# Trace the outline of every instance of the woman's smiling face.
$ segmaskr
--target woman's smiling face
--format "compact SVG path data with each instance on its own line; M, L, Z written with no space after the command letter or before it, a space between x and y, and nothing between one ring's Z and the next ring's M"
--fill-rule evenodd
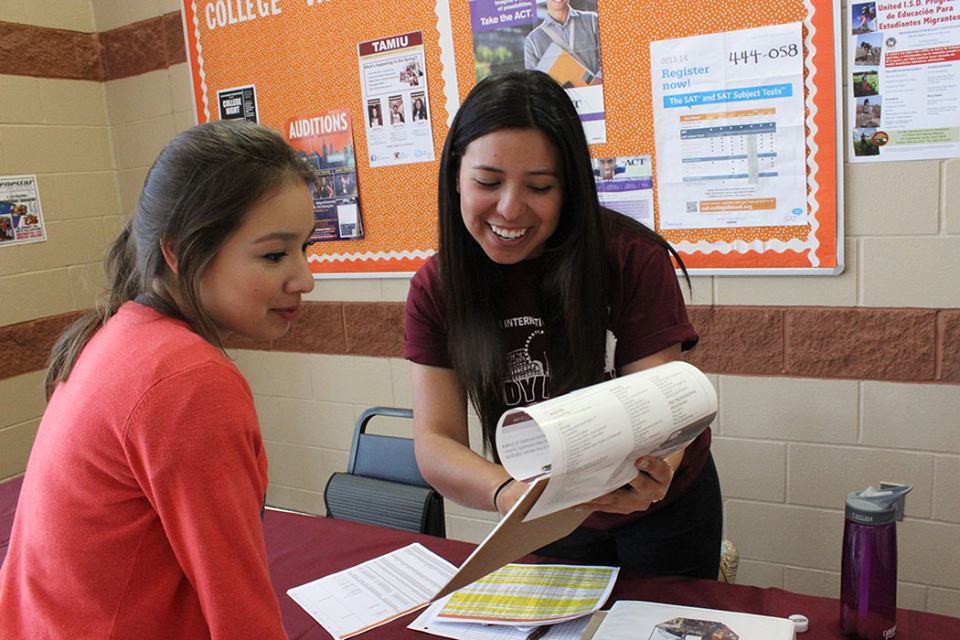
M462 219L467 230L492 261L499 264L515 264L541 254L545 244L557 228L563 201L563 187L560 164L556 148L542 130L532 129L501 129L477 138L468 144L461 160L458 183Z
M302 295L311 291L315 284L304 252L314 227L314 204L310 191L303 182L291 181L252 206L239 227L226 240L216 255L200 276L199 295L201 303L216 328L221 339L232 333L259 340L275 340L286 333L299 313Z

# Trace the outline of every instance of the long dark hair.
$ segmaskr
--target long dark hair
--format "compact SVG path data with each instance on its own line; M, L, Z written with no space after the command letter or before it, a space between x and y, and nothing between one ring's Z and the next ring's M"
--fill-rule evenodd
M503 385L506 368L500 312L505 291L500 266L489 259L467 230L462 219L457 182L462 157L471 141L494 131L505 129L538 129L553 143L559 161L564 196L557 229L545 244L543 255L543 280L538 294L547 340L547 355L551 370L548 391L553 397L602 380L608 308L605 228L612 224L626 226L656 241L683 263L666 241L645 226L599 206L587 142L578 113L563 89L552 78L536 70L493 75L481 81L471 90L455 116L444 145L439 172L439 257L448 331L447 346L453 369L481 419L485 448L496 455L495 426L504 408Z
M311 185L315 174L276 132L256 125L218 120L185 130L165 146L148 172L134 214L108 249L104 262L109 287L96 306L66 330L53 347L45 384L48 399L59 382L66 380L82 350L94 333L125 303L143 293L168 306L176 304L167 291L175 289L182 308L171 307L173 312L187 320L198 334L217 346L222 346L212 323L201 304L197 288L200 275L253 205L293 179ZM161 241L165 241L176 258L177 274L170 273L161 250Z

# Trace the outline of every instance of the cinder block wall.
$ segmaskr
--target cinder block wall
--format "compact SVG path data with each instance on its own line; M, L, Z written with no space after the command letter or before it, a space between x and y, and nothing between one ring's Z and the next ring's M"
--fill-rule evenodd
M844 494L887 479L915 483L900 530L900 606L960 616L960 418L960 160L845 166L846 272L836 278L695 278L688 302L704 340L690 359L710 374L721 396L714 448L725 496L726 535L741 549L740 582L836 597ZM21 4L7 20L24 26L94 33L106 44L97 77L75 60L66 79L43 73L0 75L1 94L32 96L31 100L0 101L0 174L38 173L50 238L47 243L0 249L0 331L8 348L0 357L0 478L21 474L44 404L39 390L45 350L72 313L92 304L91 285L100 285L98 259L132 206L149 163L169 137L192 123L188 71L183 54L131 42L172 37L179 7L173 0L127 3L104 0L64 4L47 1ZM270 503L322 514L322 488L331 473L345 468L353 422L363 409L374 404L411 406L409 366L400 356L400 308L408 287L406 279L318 281L305 317L290 338L271 346L235 343L230 352L253 386L270 459ZM448 536L479 541L495 524L491 515L448 504ZM402 421L385 421L381 428L388 433L408 433ZM479 443L474 420L472 442Z
M60 77L36 77L9 74L18 71L13 64L0 66L0 175L37 174L48 238L46 242L0 248L0 327L20 327L6 332L0 364L16 363L0 372L0 478L22 472L44 405L41 387L43 373L35 358L26 355L37 335L23 324L90 307L99 281L100 261L108 238L115 233L120 212L103 84L95 78L84 78L92 53L90 38L80 33L70 43L72 56ZM22 25L76 32L94 32L92 8L85 2L4 3L2 20L20 24L2 27L4 39L28 38L30 34L14 28ZM57 50L38 54L56 56Z

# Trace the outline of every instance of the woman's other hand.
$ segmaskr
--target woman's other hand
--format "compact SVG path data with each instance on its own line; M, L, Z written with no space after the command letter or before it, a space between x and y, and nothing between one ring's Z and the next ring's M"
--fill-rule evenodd
M645 456L638 459L635 463L639 473L636 477L623 487L581 505L580 508L611 513L626 514L647 510L652 504L660 501L666 495L673 478L674 469L666 460L649 456Z

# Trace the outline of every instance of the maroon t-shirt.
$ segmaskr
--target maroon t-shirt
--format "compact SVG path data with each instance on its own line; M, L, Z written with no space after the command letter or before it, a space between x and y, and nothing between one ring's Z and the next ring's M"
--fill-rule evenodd
M679 343L685 351L698 342L698 335L689 321L673 265L666 250L650 239L618 226L611 226L608 232L606 251L610 303L607 362L614 365L613 375L624 366ZM538 307L541 261L533 259L506 267L505 282L509 283L509 297L503 302L504 316L501 320L507 349L504 397L508 408L527 406L549 398L547 380L550 374L542 316ZM421 267L412 279L405 309L405 357L416 364L451 368L446 346L447 333L438 258L434 256ZM689 445L665 499L643 512L627 515L595 513L586 521L586 526L605 529L620 526L668 505L697 477L707 460L711 438L709 428ZM615 340L615 348L610 351L611 335Z

